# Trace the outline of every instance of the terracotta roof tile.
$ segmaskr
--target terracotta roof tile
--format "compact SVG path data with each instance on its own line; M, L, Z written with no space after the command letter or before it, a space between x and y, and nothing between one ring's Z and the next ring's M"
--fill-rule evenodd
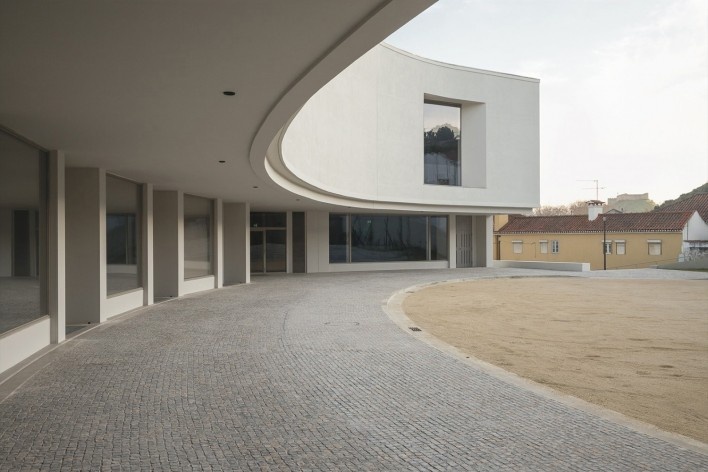
M593 221L589 221L587 215L523 217L517 217L512 219L496 232L499 234L536 233L568 233L603 232L603 216L607 217L607 232L668 232L681 231L692 215L692 210L684 212L661 212L608 214L600 215Z
M684 200L670 205L658 211L663 212L690 211L697 211L704 221L708 222L708 193L704 193L695 195Z

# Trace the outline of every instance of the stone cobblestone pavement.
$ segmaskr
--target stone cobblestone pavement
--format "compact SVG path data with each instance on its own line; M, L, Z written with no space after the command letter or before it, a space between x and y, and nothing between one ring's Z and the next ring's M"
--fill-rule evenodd
M394 292L413 285L445 279L518 275L549 275L548 271L473 269L457 270L270 276L255 277L251 286L236 286L162 303L140 311L137 315L99 326L51 351L49 363L0 404L0 471L48 470L318 470L408 470L667 471L708 470L708 456L687 450L509 384L426 345L398 328L382 311L381 304ZM688 277L706 276L658 271L622 271L613 276Z

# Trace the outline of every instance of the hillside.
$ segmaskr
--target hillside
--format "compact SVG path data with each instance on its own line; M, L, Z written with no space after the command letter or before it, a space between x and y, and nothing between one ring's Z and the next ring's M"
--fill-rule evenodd
M703 193L708 193L708 182L700 186L687 193L681 195L677 198L672 200L667 200L660 205L656 206L654 210L661 210L668 206L679 202L687 199L695 195Z

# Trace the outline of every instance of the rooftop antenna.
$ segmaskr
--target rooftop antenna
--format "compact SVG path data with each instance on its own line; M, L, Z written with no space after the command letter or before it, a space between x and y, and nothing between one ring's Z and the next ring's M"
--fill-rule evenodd
M583 188L587 190L592 190L594 189L596 193L596 200L600 201L599 200L599 190L602 189L606 189L606 187L600 187L599 184L599 180L595 179L591 179L593 180L579 180L577 181L588 182L594 182L595 186L592 188Z

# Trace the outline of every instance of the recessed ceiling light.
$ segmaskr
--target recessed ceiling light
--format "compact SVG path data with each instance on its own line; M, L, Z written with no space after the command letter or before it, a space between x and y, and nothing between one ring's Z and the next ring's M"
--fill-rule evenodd
M235 96L236 94L236 92L235 91L227 90L222 92L226 96Z

